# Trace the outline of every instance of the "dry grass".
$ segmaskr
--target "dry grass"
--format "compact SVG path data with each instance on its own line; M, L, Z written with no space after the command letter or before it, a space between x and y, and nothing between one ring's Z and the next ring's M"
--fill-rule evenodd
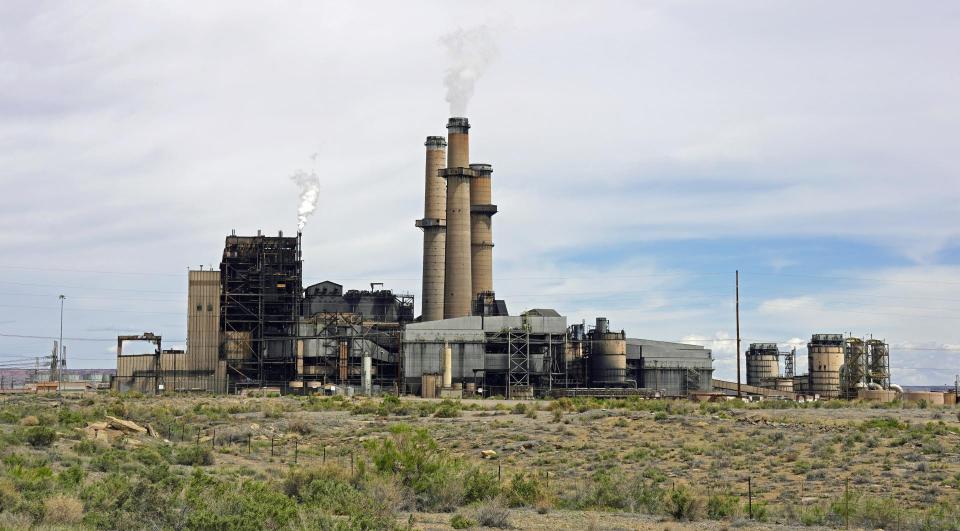
M51 525L71 525L80 523L83 519L84 513L83 503L78 499L74 497L65 495L56 495L47 499L44 504L44 523Z

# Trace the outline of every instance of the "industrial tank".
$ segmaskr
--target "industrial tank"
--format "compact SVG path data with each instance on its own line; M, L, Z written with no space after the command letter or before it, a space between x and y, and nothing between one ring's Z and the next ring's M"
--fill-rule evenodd
M840 396L841 389L840 380L840 370L844 363L844 342L842 334L814 334L808 346L808 365L810 376L810 387L809 392L825 398L836 398Z
M775 383L773 380L779 376L779 352L776 344L772 343L751 343L746 355L747 384L760 387L768 387L770 383Z
M590 379L591 385L596 387L619 386L624 385L626 378L626 341L625 332L610 332L608 319L600 317L596 319L596 327L591 333L590 350Z

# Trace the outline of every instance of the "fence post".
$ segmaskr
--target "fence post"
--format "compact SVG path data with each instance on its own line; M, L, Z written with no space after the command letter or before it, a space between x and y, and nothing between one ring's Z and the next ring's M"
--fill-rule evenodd
M752 476L748 476L748 505L749 517L752 521L753 518L752 503Z
M216 430L217 429L213 428L212 433L212 447L215 447L216 439Z
M502 474L501 463L498 459L497 466L498 464L498 483L502 483Z
M273 456L275 455L274 448L274 443L275 435L271 434L271 456Z
M196 441L196 445L199 446L200 438L200 429L198 426L197 430Z
M251 439L251 435L249 432L247 436L248 448L248 455L252 453L252 446Z
M297 464L298 456L298 439L295 439L294 443L295 443L294 463L295 464Z
M350 454L351 470L351 474L355 473L354 472L354 452L352 449Z
M322 463L325 464L326 460L326 445L324 445L323 448L323 452Z

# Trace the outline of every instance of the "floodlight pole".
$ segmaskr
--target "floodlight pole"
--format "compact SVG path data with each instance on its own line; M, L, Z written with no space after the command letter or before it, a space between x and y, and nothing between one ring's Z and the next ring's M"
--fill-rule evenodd
M736 286L735 290L736 296L736 347L737 351L736 355L737 373L737 397L742 399L741 382L740 351L741 351L740 325L739 312L739 271L736 269Z
M56 353L60 360L58 367L58 386L57 391L59 396L62 389L62 385L63 365L65 361L65 356L64 354L65 350L63 344L63 312L65 296L61 294L59 295L60 307L60 321L59 344L60 352Z

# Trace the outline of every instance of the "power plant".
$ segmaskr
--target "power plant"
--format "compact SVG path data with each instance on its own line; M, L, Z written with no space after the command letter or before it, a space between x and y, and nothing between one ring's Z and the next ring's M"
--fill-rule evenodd
M188 272L188 333L185 351L161 349L161 337L150 334L118 337L117 370L111 386L118 391L241 393L253 389L298 393L416 394L426 397L498 396L517 398L583 395L669 397L731 393L732 382L713 381L713 352L703 346L634 338L603 317L572 323L553 308L536 308L511 316L504 300L496 298L493 270L493 218L499 209L494 202L492 164L471 162L469 119L453 116L446 124L447 136L426 136L423 217L413 224L423 232L421 316L415 316L413 296L371 282L370 289L355 290L327 279L304 287L301 234L240 236L233 232L225 240L219 270L193 270ZM856 398L863 390L890 390L889 347L882 341L815 333L808 345L808 373L794 375L795 350L780 352L776 343L752 343L746 353L748 394L790 397ZM149 341L155 345L154 353L123 355L125 341Z

